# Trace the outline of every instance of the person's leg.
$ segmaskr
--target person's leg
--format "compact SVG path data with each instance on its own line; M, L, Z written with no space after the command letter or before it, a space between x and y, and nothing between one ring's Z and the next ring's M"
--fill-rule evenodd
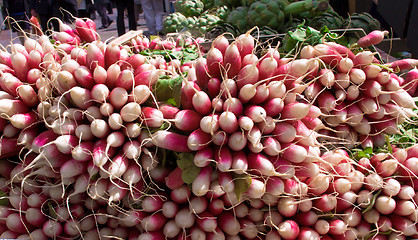
M163 32L163 22L164 8L164 4L163 0L154 0L153 3L155 14L155 27L157 32Z
M96 4L97 11L101 18L101 22L102 24L101 28L105 28L109 25L108 21L108 17L107 13L106 6L105 4L97 3Z
M153 0L141 0L141 5L143 10L146 23L148 30L151 35L153 35L157 34L156 30L155 19L155 15L153 5Z
M137 28L137 23L135 17L134 1L133 0L129 0L127 4L128 18L129 26L129 30L136 30Z
M117 24L118 36L120 36L124 34L126 32L125 27L124 19L125 3L122 1L116 1L117 15Z

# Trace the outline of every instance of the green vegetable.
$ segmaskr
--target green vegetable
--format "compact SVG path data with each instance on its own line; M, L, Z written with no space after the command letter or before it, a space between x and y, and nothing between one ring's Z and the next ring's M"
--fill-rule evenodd
M273 29L280 29L284 22L285 18L283 11L282 11L278 2L273 0L262 0L254 3L249 7L248 15L250 26L267 26Z
M234 180L234 191L238 200L240 200L242 194L248 190L250 188L252 180L250 176L246 174L234 174L233 178Z
M248 16L247 18L248 12L248 7L238 7L229 14L226 21L231 25L235 27L239 30L240 33L243 33L247 31L250 27L248 21Z
M364 12L362 13L355 13L350 16L346 21L348 24L347 28L361 28L367 33L369 33L374 30L380 30L381 28L380 22L376 19L372 17L369 13Z
M202 13L204 9L204 5L202 1L200 0L177 0L174 5L176 10L176 11L182 13L184 16L189 17L198 16Z
M181 31L182 27L181 27L183 22L186 21L186 17L182 14L179 12L169 14L164 20L163 23L164 31L167 33L173 33Z
M153 88L153 93L157 100L161 102L170 102L170 104L174 105L179 107L181 103L181 90L183 78L183 76L179 76L175 78L171 78L170 76L161 76L157 82L155 84Z

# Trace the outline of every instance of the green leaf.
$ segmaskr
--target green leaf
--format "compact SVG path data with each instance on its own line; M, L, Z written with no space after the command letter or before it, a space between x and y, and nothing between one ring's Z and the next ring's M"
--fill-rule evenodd
M193 182L198 176L200 172L200 168L194 165L191 166L183 170L182 175L182 179L184 183L188 184L192 184Z
M9 204L9 202L8 197L6 193L2 191L0 191L0 206L8 206Z
M372 147L368 147L364 149L363 152L367 154L373 154L373 148Z
M234 189L237 199L240 200L242 194L247 191L250 187L252 182L252 179L250 175L244 174L234 174L234 185L235 185Z
M185 170L190 167L194 166L194 154L190 153L178 153L177 156L177 165L180 169Z
M381 188L374 196L373 194L373 197L370 203L365 210L362 211L362 215L363 214L367 212L373 208L376 200L377 198L380 194L382 190Z
M54 219L57 219L58 215L51 201L50 202L49 200L48 205L49 216Z
M181 91L183 79L184 78L181 74L175 78L171 78L170 76L160 76L159 80L156 82L153 91L154 96L157 98L157 101L164 102L168 102L168 101L173 105L177 107L179 107L181 103Z

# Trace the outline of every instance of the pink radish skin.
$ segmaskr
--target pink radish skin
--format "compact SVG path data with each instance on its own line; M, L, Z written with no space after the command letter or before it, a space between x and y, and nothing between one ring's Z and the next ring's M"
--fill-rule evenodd
M237 118L235 114L229 111L226 111L222 113L221 114L219 117L219 125L225 132L230 134L238 130L238 122Z
M254 104L260 104L262 103L269 98L270 92L269 87L265 84L261 84L256 87L256 92L254 96L250 101Z
M318 220L318 216L315 212L311 211L306 211L308 212L303 212L297 213L294 217L294 218L300 225L305 226L314 226L315 224Z
M221 85L221 81L217 78L210 78L208 81L207 88L209 96L213 99L219 94Z
M232 97L227 99L226 99L223 104L223 109L224 111L228 111L232 112L235 116L238 116L242 115L243 111L243 107L241 101L237 98Z
M295 120L299 120L305 117L306 117L309 112L310 106L304 103L295 102L295 103L286 104L281 112L281 118L284 119Z
M108 149L106 149L106 146L107 144L105 139L101 139L94 144L93 149L93 161L96 166L101 167L105 165L109 158L113 157L116 151L116 149L112 147Z
M199 128L202 117L199 113L193 110L189 110L188 109L184 110L181 110L176 113L174 120L175 127L183 131L193 131Z
M158 213L155 213L142 219L141 224L142 228L146 230L144 231L155 231L163 228L167 220L160 212L156 212Z
M149 107L143 107L141 111L142 113L141 117L144 122L146 126L151 127L161 127L164 121L163 117L163 113L159 110L155 108ZM132 117L129 122L132 122L137 119L134 119ZM140 107L138 104L137 108L139 109ZM126 122L128 121L124 119L125 123ZM127 111L127 113L129 112L133 112L131 111Z
M408 72L405 78L405 84L404 82L403 87L411 96L415 96L416 89L418 85L418 69L414 68Z
M201 88L202 89L206 89L211 78L210 77L208 73L208 68L206 58L201 57L196 60L196 66L195 64L196 74L196 82Z
M175 217L175 222L178 227L182 229L186 229L191 227L194 225L195 221L196 218L194 213L192 212L187 208L184 208L180 210Z
M245 193L245 195L251 198L261 198L265 193L266 189L265 185L264 180L262 181L255 178L252 178L252 180L249 188Z
M200 87L194 82L183 81L181 93L181 104L184 109L193 109L192 99L196 91L200 91Z
M321 69L318 74L320 76L319 79L320 83L324 86L328 88L330 88L333 84L334 86L335 81L335 77L333 71L329 69Z
M341 59L341 60L337 67L339 73L347 73L352 69L354 65L353 60L347 57L348 58L345 58Z
M117 64L112 64L107 68L106 77L106 85L110 88L112 88L116 86L117 81L120 74L121 70L120 66Z
M104 54L96 44L89 44L87 47L87 51L86 62L88 68L93 72L96 67L98 66L105 67L105 58Z
M81 66L75 70L74 75L74 76L76 80L81 86L85 88L90 89L94 86L93 75L91 71L87 67L82 65L83 66Z
M365 50L367 51L363 51L356 54L356 56L353 61L355 67L363 67L368 65L372 63L374 59L374 53L370 52L372 51Z
M325 44L331 47L337 51L340 54L344 57L347 57L351 59L352 60L354 60L355 56L355 54L348 48L347 47L334 42L326 42Z
M197 151L205 148L211 141L211 135L205 132L200 129L197 129L190 134L187 140L187 145L189 149L193 151Z
M331 66L332 67L337 66L337 65L341 60L343 58L340 53L333 48L325 44L319 44L314 46L315 52L315 56L319 57L323 62Z
M22 87L23 83L20 79L9 73L2 73L0 79L0 87L5 91L11 95L15 97L17 96L17 90L21 85Z
M9 118L9 120L14 127L18 129L24 129L29 127L34 124L38 121L38 117L36 113L34 112L31 112L27 113L20 113L15 114Z
M271 78L276 70L278 66L278 64L276 60L271 56L271 57L264 58L259 64L259 80L262 80Z
M358 46L364 48L369 47L369 46L378 44L383 41L384 37L390 32L386 31L374 30L358 40L357 43Z
M81 40L86 42L90 43L96 40L97 40L95 33L94 33L92 28L89 26L93 26L91 25L91 21L90 20L88 25L87 23L88 22L76 17L75 21L75 27L79 35ZM94 30L95 32L95 29Z
M176 167L165 179L165 183L169 189L170 188L172 190L176 189L182 186L184 183L181 176L182 174L182 169L178 167Z
M235 188L235 185L232 176L229 172L219 172L218 175L218 180L221 187L222 185L223 190L228 193L233 192Z
M113 43L111 43L106 46L106 49L104 53L104 59L106 68L115 63L116 63L117 60L120 59L120 55L121 55L119 46Z
M232 134L231 134L228 139L228 146L234 151L241 151L247 144L247 137L241 132L236 132Z
M260 106L254 105L250 105L248 106L247 106L244 112L244 114L250 118L254 123L265 121L267 114L265 109Z
M217 227L217 221L216 217L208 212L203 212L205 213L200 214L196 221L197 226L202 230L206 232L213 232Z
M248 54L250 54L253 52L255 44L255 40L253 36L250 35L250 31L237 37L235 40L236 43L241 56L243 57Z
M227 146L222 146L215 151L215 159L217 166L218 170L222 172L226 172L226 171L230 170L230 169L232 165L232 153Z
M199 196L204 196L207 192L208 194L211 179L212 169L211 167L207 166L202 168L201 167L198 177L193 181L192 186L192 191L194 195Z
M243 67L247 65L256 64L259 62L258 56L257 58L257 55L250 53L252 54L247 54L247 55L243 57L241 64L242 68Z
M239 50L236 44L236 42L232 42L227 48L224 53L223 66L226 72L226 77L230 78L234 78L239 72L241 68L241 62L242 56L241 58Z
M267 176L281 176L275 170L274 166L269 159L262 154L251 153L247 156L248 158L248 168L256 174L258 175L259 174Z
M22 80L24 82L26 81L27 75L29 70L27 56L26 58L25 54L18 52L13 52L15 53L11 54L11 62L17 78Z
M273 136L281 143L289 143L293 141L296 137L296 129L290 124L286 122L280 122L276 124L275 129L273 132Z
M241 151L237 152L233 152L232 157L232 163L231 168L234 172L238 174L242 174L246 172L248 168L248 160L245 153Z
M285 221L284 221L278 225L278 230L277 230L280 236L284 239L296 239L300 232L299 226L298 225L295 221L291 220L287 220Z
M234 215L228 212L225 212L218 216L218 222L226 223L221 225L220 224L220 228L227 234L232 236L237 235L240 231L241 228L240 225L239 221L236 219Z
M206 115L210 113L212 109L211 105L211 101L209 97L205 92L201 91L197 91L193 96L192 99L192 103L195 110L199 113L203 115Z
M247 65L243 67L242 68L238 74L236 81L237 86L240 90L244 85L249 84L255 84L259 79L259 71L256 64L251 64L253 65Z
M274 176L268 179L266 183L266 191L276 196L279 196L284 193L284 185L283 180L278 177L274 177Z
M53 238L58 236L63 232L63 228L61 224L53 220L49 220L45 222L42 228L44 233L47 237Z
M120 87L126 89L127 91L131 89L134 84L134 76L131 70L122 70L119 75L116 83L116 87Z
M222 74L221 68L223 65L223 58L224 58L222 53L219 49L212 47L208 52L206 58L207 62L208 72L211 77L215 77L217 78L221 77L221 72Z
M188 143L188 136L184 136L179 134L174 133L163 130L161 130L152 134L151 139L152 137L152 142L158 147L162 147L171 150L179 152L187 152L191 151L188 146L187 141Z
M204 132L213 134L215 132L219 129L219 115L215 114L212 114L201 118L200 123L200 127ZM195 124L194 122L193 124Z
M230 97L237 97L238 95L238 90L236 82L232 79L228 78L229 79L225 79L221 82L220 91L222 94L222 98L225 99L229 98Z
M299 145L293 144L282 144L282 147L283 151L282 156L286 159L294 163L299 163L304 162L308 154L307 149Z

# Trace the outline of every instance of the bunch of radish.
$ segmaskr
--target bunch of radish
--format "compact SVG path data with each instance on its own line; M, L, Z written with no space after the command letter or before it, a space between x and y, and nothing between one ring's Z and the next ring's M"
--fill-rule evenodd
M393 71L407 71L417 64L412 59L386 65L379 63L372 52L362 51L356 54L333 42L302 48L299 58L283 58L276 49L270 48L258 53L256 40L249 34L243 34L230 43L224 36L217 37L208 52L193 61L169 60L151 51L183 51L183 46L196 46L202 39L149 40L139 35L122 45L102 41L88 21L77 19L73 28L60 22L60 31L52 33L53 43L45 36L10 46L11 53L0 51L0 121L2 135L0 158L0 190L8 197L7 205L0 208L0 238L66 239L70 238L101 239L334 239L403 239L417 236L416 191L418 148L400 149L393 146L392 151L376 154L370 158L352 159L348 151L338 148L328 152L327 147L341 145L347 150L359 143L366 147L384 146L383 134L397 133L397 125L413 117L415 105L410 95L416 91L416 69L410 70L404 79ZM164 78L181 80L180 101L175 105L160 100L157 84ZM364 47L368 44L363 38L358 45Z
M319 69L315 70L315 75L308 79L308 87L302 83L298 83L304 87L304 96L320 108L323 114L321 118L324 123L324 128L320 131L321 135L328 135L334 137L330 139L346 139L349 144L345 143L345 147L353 147L355 143L361 143L363 147L381 146L385 143L384 134L398 134L398 125L414 116L415 102L407 91L411 90L417 79L416 70L411 70L406 75L409 85L404 79L393 72L398 65L397 70L407 71L414 67L417 63L402 65L408 60L400 60L389 65L383 65L376 59L371 51L362 51L354 55L351 50L335 43L330 42L313 46L305 46L300 53L300 57L308 59L317 58Z

